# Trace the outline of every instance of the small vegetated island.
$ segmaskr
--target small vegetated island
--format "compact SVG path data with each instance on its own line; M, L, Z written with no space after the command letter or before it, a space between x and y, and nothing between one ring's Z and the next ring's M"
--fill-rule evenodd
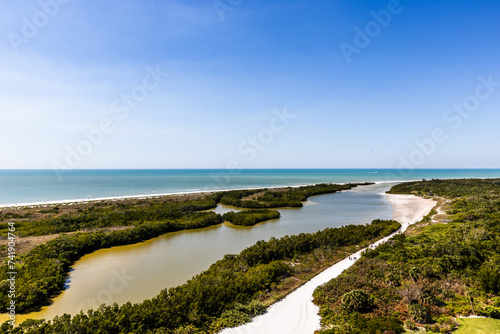
M390 194L413 194L421 196L432 196L439 200L440 212L433 211L421 222L409 228L405 234L398 235L388 242L374 249L366 251L359 261L335 279L314 291L315 303L320 306L323 330L319 332L323 334L352 333L412 333L419 329L429 333L450 333L461 323L467 323L467 319L457 320L457 316L476 315L500 319L500 179L479 180L468 179L464 180L434 180L399 184L391 189ZM491 319L470 319L491 329L500 330L500 321Z
M362 184L319 184L319 185L290 188L225 191L208 194L194 194L187 196L174 196L158 198L95 202L45 207L1 209L0 214L0 230L5 241L10 221L15 223L19 248L16 260L16 314L30 312L50 303L50 299L63 290L66 277L72 264L84 255L103 248L140 242L170 232L205 227L220 224L225 218L236 224L249 225L265 220L279 218L279 212L269 208L290 207L300 207L309 196L331 193L350 189ZM98 330L111 333L144 333L149 331L161 333L192 326L214 332L219 328L233 324L227 319L231 313L252 315L260 309L255 302L249 304L259 296L267 296L259 299L269 301L281 294L273 295L272 291L295 272L305 277L309 274L306 266L292 266L290 261L321 248L324 267L331 263L334 251L329 250L353 245L385 235L398 228L398 224L394 222L377 222L364 227L347 227L349 237L340 229L329 230L317 235L303 235L260 243L236 256L229 256L214 265L210 270L195 277L183 286L165 291L156 298L137 305L108 306L72 317L63 316L47 322L38 320L28 321L11 330L6 322L0 328L2 332L24 333L71 332L76 323L82 323L80 333L94 333ZM0 273L0 312L6 312L8 305L8 271L5 257ZM249 209L248 213L230 215L224 218L217 213L204 211L216 207L219 202ZM121 324L113 315L129 319ZM216 292L215 286L220 286L225 292ZM153 312L158 321L150 322ZM1 250L7 255L5 242ZM228 285L216 283L223 280ZM288 288L294 288L287 280Z
M253 209L237 212L228 212L223 215L223 219L230 222L235 225L246 226L253 226L261 222L280 218L280 214L278 210L264 209Z

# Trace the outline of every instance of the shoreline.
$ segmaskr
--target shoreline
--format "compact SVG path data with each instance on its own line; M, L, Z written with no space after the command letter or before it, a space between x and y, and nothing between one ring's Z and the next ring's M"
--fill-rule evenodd
M386 200L393 206L393 219L399 222L402 226L401 231L404 232L411 225L423 219L437 204L437 202L431 199L426 199L414 195L392 194L384 193ZM421 213L425 211L425 215Z
M319 183L312 183L296 185L265 186L253 187L236 188L205 190L193 190L180 192L164 193L153 194L133 195L87 198L54 200L37 202L33 202L9 204L0 204L0 210L7 208L15 209L20 208L45 207L60 205L74 205L91 203L95 202L112 201L119 201L132 199L155 199L172 196L186 196L198 194L209 194L218 192L238 190L272 189L287 188L294 188L319 184L324 183L329 183L343 185L357 182L342 182L340 183L324 182ZM377 184L394 183L413 182L419 180L396 180L392 181L364 181L359 183L370 183Z
M378 182L376 183L375 182L375 186L377 184L384 183L396 183L394 182ZM316 279L317 278L315 277L310 280L312 281ZM276 188L283 188L281 187L273 187ZM394 208L394 204L392 203L391 203L389 204L393 205ZM325 271L329 270L329 269L328 267ZM396 195L395 197L400 196L400 195ZM374 184L371 184L371 186L374 186ZM187 194L191 194L193 193L189 193ZM307 282L304 284L308 284ZM402 196L406 196L404 195L402 195ZM361 186L360 187L361 189ZM321 273L320 274L321 276ZM312 296L312 293L311 294Z
M291 187L297 187L327 183L343 185L349 183L364 183L366 182L378 184L412 182L424 180L430 180L433 178L426 178L390 179L386 177L382 180L365 180L355 181L351 180L347 182L319 181L293 185L286 184L269 186L264 185L244 187L230 187L226 188L218 187L210 189L175 190L171 192L127 195L115 195L99 197L76 198L48 200L16 203L0 203L0 210L7 208L13 208L11 209L30 207L43 207L55 205L70 205L95 202L104 201L114 201L134 199L151 199L172 196L191 195L196 194L211 193L223 191L240 190L248 190L265 188L269 189ZM437 178L442 180L453 179L483 179L500 178L496 176L479 177L475 176L463 176L443 177ZM477 169L478 170L489 170L500 171L494 168L495 169ZM435 170L455 170L454 169L437 169ZM474 169L464 169L468 171L476 170Z
M366 191L370 192L370 189L375 190L376 188L378 193L380 187L378 187L374 184L371 184L364 187L367 190L362 190L362 192L364 192ZM68 207L65 209L73 210L77 209L77 207ZM386 189L390 187L389 186L385 186L382 188ZM359 186L359 188L364 188L361 186ZM347 190L344 190L341 192L345 191L349 191ZM356 188L352 188L354 189L358 188L357 186ZM389 211L388 213L390 213Z
M319 309L313 302L313 293L317 287L326 283L335 278L355 263L357 260L350 260L351 256L358 260L365 248L352 254L323 271L278 302L270 306L265 314L253 318L251 322L235 328L226 328L218 334L249 334L272 333L310 334L320 329L320 322ZM402 226L400 230L375 242L367 247L376 247L388 240L398 233L404 232L407 227L419 221L429 213L438 202L412 195L384 194L387 200L393 207L393 219L398 221Z

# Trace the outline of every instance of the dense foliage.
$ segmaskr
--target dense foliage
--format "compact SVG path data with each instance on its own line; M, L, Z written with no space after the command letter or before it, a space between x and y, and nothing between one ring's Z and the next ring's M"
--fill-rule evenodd
M400 184L392 188L391 193L412 193L447 197L450 202L450 222L438 224L427 219L416 236L398 235L389 242L365 253L358 262L338 277L315 291L315 302L320 306L325 330L320 333L382 333L386 331L394 333L404 333L403 324L408 328L416 326L425 327L427 331L449 333L456 325L453 316L476 314L500 318L499 276L500 266L500 179L486 180L435 180ZM358 289L374 297L374 308L369 312L343 308L343 296Z
M459 179L451 180L431 179L433 180L418 181L403 183L394 186L388 193L397 194L415 194L423 196L429 195L429 193L436 194L451 199L455 199L464 196L472 198L475 196L489 197L489 194L497 194L500 186L500 179Z
M252 265L262 263L267 263L279 259L288 258L292 258L297 254L301 254L308 253L317 248L324 247L340 247L348 245L355 245L365 240L371 240L375 236L387 235L398 229L401 225L397 221L374 220L371 224L361 227L358 225L350 225L340 228L342 229L332 228L326 229L312 234L306 233L302 233L298 235L286 236L279 239L272 238L268 242L260 241L254 245L242 251L240 255L246 262Z
M149 221L160 221L181 219L193 212L215 208L217 204L213 198L208 196L204 198L196 200L176 201L167 199L163 201L141 201L129 204L108 202L96 203L80 212L76 212L64 214L57 214L58 210L50 210L57 215L46 219L24 219L16 222L16 233L20 236L43 235L86 230L98 228L118 226L129 226L138 224ZM0 233L6 234L7 226L7 222L0 223Z
M224 220L228 221L235 225L246 226L252 226L264 221L280 218L280 214L277 210L263 209L256 209L254 210L248 210L237 212L228 212L223 215Z
M356 289L345 293L342 297L342 307L341 305L342 310L348 313L355 311L358 312L364 312L369 311L374 307L373 300L373 296L365 291L360 289Z
M261 313L264 308L255 300L292 273L293 269L288 263L290 259L318 248L326 249L357 244L380 238L398 229L401 225L394 221L382 221L378 220L370 224L327 229L316 233L273 239L267 242L261 241L243 251L238 255L227 255L208 269L181 286L162 291L157 297L138 304L131 304L103 306L72 317L66 314L51 321L28 321L13 329L9 329L7 324L1 325L0 332L21 333L191 333L216 333L223 327L236 325L250 319L253 315Z

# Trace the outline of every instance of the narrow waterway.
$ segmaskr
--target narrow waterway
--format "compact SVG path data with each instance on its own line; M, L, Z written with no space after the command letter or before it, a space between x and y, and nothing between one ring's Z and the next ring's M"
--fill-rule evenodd
M311 197L301 209L279 209L283 217L279 219L262 223L252 227L238 227L226 224L195 230L176 232L137 244L100 250L81 258L73 267L67 282L67 289L55 299L52 305L45 307L40 311L25 315L17 315L16 320L18 324L27 318L46 319L65 313L75 314L80 311L98 307L102 303L110 304L115 303L122 304L128 301L136 303L155 296L163 289L183 284L193 276L203 271L226 254L235 254L260 240L307 232L314 232L329 227L338 227L349 224L364 224L376 219L392 219L392 208L382 194L392 186L386 183L360 187L345 192ZM219 205L214 212L222 213L234 209Z

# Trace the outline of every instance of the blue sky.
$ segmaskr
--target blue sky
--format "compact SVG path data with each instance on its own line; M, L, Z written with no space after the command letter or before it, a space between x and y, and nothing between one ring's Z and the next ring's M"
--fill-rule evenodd
M2 1L0 13L0 126L1 168L225 168L229 165L241 168L402 168L500 168L498 124L500 120L500 44L498 40L500 5L499 1L375 1L339 0L293 1L209 0L205 1L63 0Z

